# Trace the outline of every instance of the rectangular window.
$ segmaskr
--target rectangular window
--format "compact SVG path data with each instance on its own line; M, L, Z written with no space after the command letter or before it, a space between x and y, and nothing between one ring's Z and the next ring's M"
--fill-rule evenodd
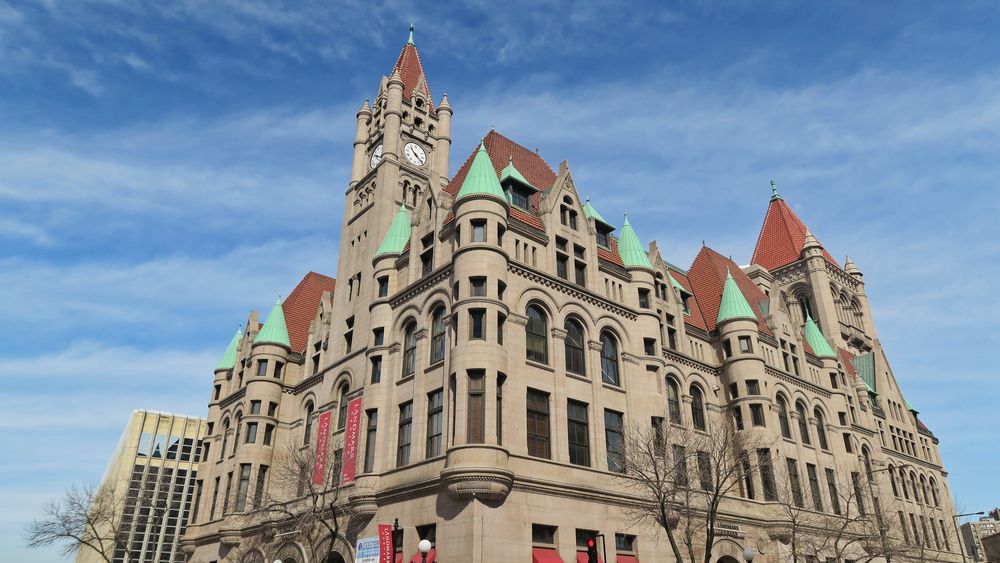
M486 339L485 328L486 309L471 309L469 313L470 323L470 339Z
M752 353L753 351L752 344L750 336L738 336L739 349L741 353Z
M605 409L604 414L608 470L614 472L623 473L625 469L624 461L624 436L623 413Z
M384 343L384 328L381 327L373 329L373 346L382 346Z
M240 464L240 470L235 509L237 512L241 512L245 511L247 492L248 492L251 468L251 464Z
M420 256L421 264L421 275L424 276L428 275L433 269L433 258L434 236L432 232L422 239L422 246L423 250Z
M753 500L755 496L753 481L753 473L751 467L748 453L744 452L741 452L739 457L742 470L744 484L745 488L746 498Z
M774 476L774 472L769 449L757 449L759 466L764 498L767 501L773 501L777 500Z
M370 360L371 365L371 369L370 380L372 384L376 384L380 382L381 378L382 364L382 356L373 356Z
M831 504L834 514L841 515L841 508L839 494L836 482L835 474L832 469L825 469L826 480L827 482L828 492L831 498Z
M476 297L486 297L486 277L474 277L470 278L471 290L471 296Z
M378 286L378 297L385 297L388 295L389 285L389 276L383 276L378 278L377 282Z
M376 444L377 432L378 414L377 409L366 410L368 421L366 433L365 446L364 472L368 473L373 472L376 453Z
M684 446L674 444L672 447L673 467L674 473L674 480L677 486L683 488L688 487L688 469L686 449Z
M575 280L574 278L576 284L582 286L586 286L586 263L579 261L574 261Z
M723 358L728 358L732 356L732 349L731 344L729 339L723 339L722 344Z
M830 373L830 378L831 386L834 390L838 388L837 378L837 374L835 373Z
M851 433L843 433L843 437L845 449L847 453L853 453L853 449L851 437Z
M436 457L441 454L443 429L443 390L439 389L428 394L427 436L426 449L426 458Z
M551 458L550 447L549 397L547 393L528 388L527 392L526 409L527 446L529 455L547 459Z
M786 465L789 479L789 483L792 495L792 500L794 505L799 508L804 508L804 500L802 492L798 468L796 459L790 458L786 458Z
M628 554L634 553L635 547L636 536L618 533L615 533L615 544L616 552Z
M250 400L250 414L256 415L260 413L261 405L262 401L258 400Z
M472 242L486 242L486 220L474 220L471 222L472 228Z
M199 509L200 504L202 495L203 487L203 480L196 480L196 490L192 508L192 512L191 521L192 524L197 522Z
M252 444L256 442L256 438L258 427L258 422L248 422L246 430L245 443Z
M739 388L737 383L731 383L728 387L731 399L735 399L739 397Z
M557 253L556 259L557 265L557 276L562 279L568 279L568 256L561 254Z
M609 248L608 233L598 230L596 234L596 243L601 246L605 248Z
M276 416L277 411L278 407L278 403L276 402L269 402L268 409L268 416L272 417Z
M555 526L551 526L539 524L532 524L532 544L555 545L555 534L557 529Z
M498 313L497 318L497 340L498 344L503 345L504 343L504 330L506 318L502 313Z
M468 432L467 443L483 443L485 439L485 372L482 370L470 370L468 373L469 381L468 404Z
M910 543L909 533L906 522L905 517L902 511L898 511L898 518L900 523L900 527L903 533L905 543Z
M224 489L222 512L223 515L230 513L230 494L233 478L233 472L231 471L227 473Z
M568 400L567 407L569 453L570 463L590 467L589 443L589 426L587 410L587 404L580 401Z
M744 430L745 426L741 407L740 405L733 405L733 411L734 421L738 430Z
M523 210L530 210L528 197L527 193L521 190L512 189L510 193L511 197L511 202L514 206Z
M865 516L866 512L863 493L862 490L860 473L856 472L851 472L851 478L854 495L855 495L858 512L861 516Z
M221 481L221 477L216 477L215 480L213 493L210 510L210 520L214 520L216 512L217 504Z
M497 245L502 247L504 243L505 228L501 225L497 224Z
M812 464L807 464L807 477L809 481L810 493L813 499L813 506L816 511L821 512L823 508L820 485L818 479L817 467Z
M645 309L650 309L650 293L648 289L640 288L638 291L638 299L639 307Z
M263 445L270 446L272 441L273 433L275 426L271 424L266 424L265 427L263 439Z
M496 421L496 436L498 445L503 445L503 387L506 377L503 373L498 373L497 377L496 396Z
M399 421L396 464L398 468L409 463L411 441L412 419L412 412L413 404L411 400L399 406Z
M697 458L699 481L702 490L709 491L713 489L713 479L710 453L703 451L699 451L697 454Z
M258 470L254 498L254 504L255 508L259 508L264 502L264 496L268 466L264 465L260 465Z
M747 395L760 395L760 389L758 380L746 380Z
M257 372L257 376L262 377L266 376L268 362L265 358L261 360L258 360L257 367L258 367Z
M656 356L656 338L643 338L644 351L645 355L650 356Z
M751 417L753 426L758 427L764 427L765 423L763 406L759 403L750 404Z
M213 400L218 400L220 397L221 389L221 385L215 385L214 387Z

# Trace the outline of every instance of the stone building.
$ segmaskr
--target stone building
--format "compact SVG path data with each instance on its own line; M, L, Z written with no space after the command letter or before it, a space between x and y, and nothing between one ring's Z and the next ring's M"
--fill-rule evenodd
M872 481L862 487L900 541L921 546L924 560L961 560L951 523L954 510L936 439L906 401L878 339L861 270L852 262L838 263L773 188L751 264L744 267L705 246L686 270L669 263L654 242L645 247L626 216L617 227L582 196L566 161L553 169L540 155L493 130L487 133L453 176L449 176L452 110L446 94L434 101L412 34L388 76L382 78L373 104L366 100L357 113L353 160L341 230L337 280L311 272L260 324L256 311L234 338L216 372L210 399L199 520L188 527L185 543L192 561L322 561L290 529L270 528L245 513L274 483L275 457L290 444L343 465L341 495L351 523L336 540L330 562L353 561L356 538L377 536L379 526L399 522L396 560L411 560L421 536L435 540L431 560L509 562L578 560L582 537L602 532L609 556L619 561L673 561L661 531L628 523L622 509L632 501L618 474L615 457L625 428L662 420L702 432L727 424L754 426L773 437L773 445L755 453L773 461L776 472L792 471L815 508L830 507L837 483ZM730 562L748 547L759 553L757 561L791 560L768 512L774 485L757 476L723 505L713 560Z
M960 531L966 552L974 561L984 561L988 560L987 550L985 544L985 538L996 535L1000 535L1000 509L992 509L989 514L974 521L967 522L961 525ZM996 539L993 543L1000 543Z

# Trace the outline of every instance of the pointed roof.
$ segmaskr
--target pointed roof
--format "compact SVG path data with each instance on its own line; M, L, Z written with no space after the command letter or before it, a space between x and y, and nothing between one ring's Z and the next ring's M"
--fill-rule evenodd
M727 272L727 276L724 284L717 317L716 324L718 324L728 320L742 318L756 320L756 314L750 306L742 292L733 277L731 272Z
M218 370L232 369L236 362L237 353L238 347L243 335L242 328L238 327L234 335L226 349L223 356L215 369Z
M676 280L672 273L668 269L667 276L670 282L671 286L678 289L682 294L693 295L693 294Z
M646 252L643 247L630 223L626 213L618 241L618 251L621 257L623 264L626 268L635 267L640 267L652 269L652 265Z
M409 214L405 205L401 203L400 207L382 241L375 253L375 257L387 254L401 254L411 237L411 226Z
M500 172L500 181L502 182L508 179L512 179L517 181L526 186L534 188L517 169L513 162L513 156L511 155L507 166Z
M471 195L482 195L491 196L506 201L506 197L501 186L491 160L483 143L482 142L456 196L455 201Z
M771 271L799 260L805 242L808 229L772 185L773 192L751 261L751 263L758 264ZM837 264L831 255L823 248L823 255L831 264Z
M592 205L589 197L587 197L585 205L583 209L585 215L589 218L593 218L594 220L614 229L615 227L605 219L601 215Z
M288 333L291 351L300 353L304 351L307 344L310 326L316 315L324 292L335 292L336 279L325 275L310 271L302 279L283 302L282 308Z
M720 310L725 283L728 277L732 278L748 303L758 304L768 298L736 263L705 245L695 259L687 273L687 280L698 303L704 324L704 330L711 331L715 329ZM758 320L758 329L766 334L773 334L764 321L764 315L753 305L749 305ZM683 284L684 280L678 277L678 281Z
M281 302L279 297L276 301L269 314L267 319L254 340L254 344L263 343L270 343L283 345L290 348L290 342Z
M412 40L412 26L411 24L409 41L404 45L390 74L397 71L404 85L403 92L403 99L411 99L413 91L423 81L428 97L427 101L431 112L434 111L430 90L421 62L418 51Z
M816 357L836 358L836 354L826 340L821 331L813 319L807 314L804 330L805 338Z
M867 352L851 359L850 361L861 379L865 384L869 392L876 393L875 364L874 352Z

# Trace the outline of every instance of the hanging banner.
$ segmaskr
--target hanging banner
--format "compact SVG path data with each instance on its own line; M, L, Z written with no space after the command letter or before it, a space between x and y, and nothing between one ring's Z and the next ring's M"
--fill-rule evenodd
M314 461L314 468L312 480L314 485L323 485L325 482L325 472L327 460L328 440L330 426L331 412L328 410L320 414L318 421L318 428L317 443Z
M379 563L393 563L394 547L392 537L392 525L378 525L379 539L379 544L380 558Z
M380 544L380 538L376 536L357 539L355 558L355 563L381 563Z
M340 482L342 485L351 483L355 480L358 445L360 430L362 397L358 397L349 401L344 442L344 448L342 458L343 467Z

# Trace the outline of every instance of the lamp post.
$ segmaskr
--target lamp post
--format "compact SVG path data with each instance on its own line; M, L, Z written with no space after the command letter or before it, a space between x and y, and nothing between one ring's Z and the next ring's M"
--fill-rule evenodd
M430 541L426 539L421 539L418 544L418 551L420 552L421 556L422 563L427 563L427 554L431 551L432 545Z
M962 557L963 563L967 561L967 558L964 550L963 541L959 528L958 523L959 518L966 516L981 515L985 515L984 511L969 513L953 515L957 539ZM975 549L975 545L973 545L973 549ZM978 556L976 556L976 557L978 561Z
M743 557L747 563L752 563L755 557L754 551L750 548L746 548L743 553Z

